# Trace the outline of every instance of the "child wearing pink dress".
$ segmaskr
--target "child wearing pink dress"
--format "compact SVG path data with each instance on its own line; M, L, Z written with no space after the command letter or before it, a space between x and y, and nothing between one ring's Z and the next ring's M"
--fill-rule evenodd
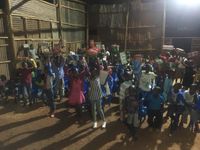
M72 106L74 106L76 109L77 115L81 116L81 106L85 101L85 99L83 91L83 79L84 71L79 74L77 69L74 69L71 73L70 83L69 94L69 99L68 103Z

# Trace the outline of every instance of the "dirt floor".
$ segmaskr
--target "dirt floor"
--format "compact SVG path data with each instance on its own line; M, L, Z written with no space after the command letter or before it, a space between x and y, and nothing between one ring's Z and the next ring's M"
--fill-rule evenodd
M29 150L58 150L62 149L71 150L95 150L99 149L122 150L171 150L200 150L200 134L195 134L184 128L180 129L171 137L168 136L169 130L168 131L169 121L165 123L161 131L151 131L147 128L147 124L145 122L139 131L139 137L138 141L133 141L128 131L126 126L119 121L119 117L118 106L114 103L110 108L106 107L106 115L108 124L106 129L92 129L92 124L91 119L88 113L84 113L82 119L78 121L73 109L69 108L66 108L65 103L57 103L57 113L55 118L50 118L47 116L48 112L48 108L41 105L43 104L37 104L37 106L28 107L24 107L15 104L11 100L9 103L0 105L0 150L14 150L18 149ZM100 121L99 126L102 125Z

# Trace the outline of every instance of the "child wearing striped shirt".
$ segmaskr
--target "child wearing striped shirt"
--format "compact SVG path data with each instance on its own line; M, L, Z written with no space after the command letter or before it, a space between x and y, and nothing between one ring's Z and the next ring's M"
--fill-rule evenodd
M90 83L89 98L91 102L92 106L92 114L94 123L93 128L97 128L97 111L103 121L103 123L102 128L106 128L106 122L104 113L102 107L102 98L103 96L101 86L100 84L99 71L95 69L91 72L91 76L89 81Z

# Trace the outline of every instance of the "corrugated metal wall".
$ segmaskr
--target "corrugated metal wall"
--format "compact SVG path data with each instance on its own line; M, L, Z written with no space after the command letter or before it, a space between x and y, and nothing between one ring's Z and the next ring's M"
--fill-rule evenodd
M62 38L66 47L67 51L72 50L76 50L82 47L83 44L86 44L87 23L86 19L87 13L86 9L87 5L85 2L77 0L60 0L61 5L57 4L53 4L46 2L42 0L31 0L25 3L24 4L25 0L10 0L11 4L11 11L12 9L11 18L12 29L14 36L14 46L15 56L17 52L24 43L33 44L37 48L40 43L47 43L52 45L59 42L60 38ZM0 74L6 74L9 78L9 70L8 65L9 63L7 55L7 37L5 36L3 24L3 18L0 10Z
M101 41L106 44L108 45L111 44L118 44L122 46L124 45L125 33L126 13L127 9L127 5L125 4L114 4L112 5L93 5L90 7L89 14L90 14L89 19L90 39L93 39L97 41Z
M13 23L13 27L15 43L15 47L16 51L20 48L21 45L25 43L34 44L35 48L38 48L38 44L45 42L47 42L51 44L56 43L59 41L58 29L57 12L57 5L55 5L41 1L40 1L31 0L26 3L17 9L13 11L12 16ZM12 3L12 7L13 7L20 3L23 0L13 0Z
M61 6L61 10L62 14L61 13L62 31L62 36L64 40L66 46L69 52L69 50L70 50L74 51L86 44L86 27L87 29L86 22L86 12L87 14L86 7L86 3L85 3L81 1L66 0L62 0Z
M140 0L129 1L131 2L124 1L124 3L110 4L95 4L91 5L90 10L89 22L90 34L90 38L94 38L95 40L100 41L108 45L115 44L120 44L122 51L125 47L127 50L138 51L144 51L150 50L148 51L158 50L162 47L163 41L163 30L164 4L164 0L146 1L145 2Z
M4 25L3 13L0 9L0 75L6 75L8 79L10 77L9 72L9 63L10 61L8 60L7 51L8 50L7 37L5 36Z

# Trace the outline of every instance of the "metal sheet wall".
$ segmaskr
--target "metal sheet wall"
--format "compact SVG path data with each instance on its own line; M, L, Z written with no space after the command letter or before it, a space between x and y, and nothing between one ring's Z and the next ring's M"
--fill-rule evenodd
M119 44L122 50L125 48L128 50L139 51L149 50L151 51L156 50L160 50L163 43L163 30L164 4L164 0L160 0L150 1L144 2L140 0L135 0L127 3L127 1L123 3L109 4L94 4L90 6L89 26L90 28L90 38L94 38L95 40L103 42L109 46L116 43Z
M7 37L5 36L4 23L3 17L3 13L0 13L0 75L5 75L9 80L10 75L9 74L9 63L10 61L8 59L7 52L8 54L7 49L8 51Z
M68 51L73 50L71 51L76 51L77 49L82 47L83 44L86 44L86 4L81 2L80 3L76 1L70 0L62 0L61 4L61 8L62 16L61 14L62 30L62 36L64 40L65 44L66 48L67 46Z
M107 45L115 44L119 44L122 48L124 44L125 34L125 29L127 4L117 4L107 5L103 4L105 5L94 5L90 6L89 15L90 13L89 19L90 39L93 39L97 41L100 41Z

